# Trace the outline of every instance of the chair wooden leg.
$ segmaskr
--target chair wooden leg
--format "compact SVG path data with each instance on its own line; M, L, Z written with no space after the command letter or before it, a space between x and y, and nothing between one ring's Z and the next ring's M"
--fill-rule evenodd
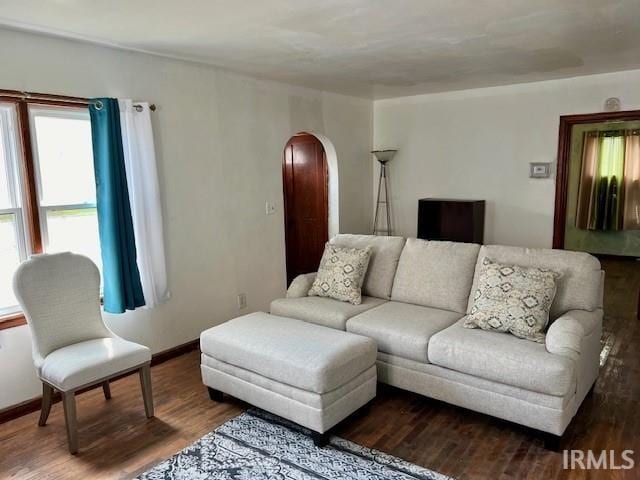
M154 409L152 391L151 377L150 372L150 366L151 365L147 364L139 369L141 385L144 403L145 411L147 418L151 418L154 417Z
M111 399L111 393L109 380L106 380L102 385L103 390L105 399L107 400Z
M75 392L62 392L62 398L64 410L69 452L72 454L76 454L78 450L77 427L76 411L75 396Z
M53 387L43 382L43 389L42 400L41 413L38 425L42 426L46 425L46 422L49 416L52 404L53 396Z

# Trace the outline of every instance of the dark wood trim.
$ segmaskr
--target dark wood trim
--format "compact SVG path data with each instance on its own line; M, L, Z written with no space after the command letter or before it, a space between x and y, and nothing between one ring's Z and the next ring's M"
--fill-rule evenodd
M89 98L51 94L46 94L31 92L26 92L14 90L0 89L0 101L4 101L25 102L31 104L68 107L88 107L91 101ZM155 112L157 108L155 104L150 104L149 109Z
M554 217L553 248L564 249L568 181L569 169L569 161L571 145L571 134L573 126L579 124L594 123L612 121L631 121L640 120L640 110L635 110L631 111L609 112L560 116L559 125L556 184Z
M592 253L594 256L601 260L605 260L628 261L636 261L640 259L640 257L622 255L608 254Z
M23 175L26 200L25 203L25 208L29 238L31 244L32 252L36 254L42 253L43 249L41 231L40 225L37 189L37 184L35 176L35 168L32 149L28 104L25 102L18 102L16 105L17 109L18 123L20 133L21 153L21 167L25 175Z
M199 349L199 339L193 340L157 353L152 356L151 366L157 365L174 358L192 351Z
M89 98L50 94L45 94L12 90L0 89L0 99L8 99L12 101L17 101L47 105L56 105L80 107L89 105Z
M0 424L4 423L24 415L37 411L41 408L42 395L34 398L0 410ZM184 354L190 352L199 348L199 339L191 341L154 354L151 360L151 366L157 365ZM100 382L80 390L76 393L82 393L97 388L102 388L102 382ZM111 383L119 379L137 372L137 370L133 370L109 379ZM61 402L61 396L59 392L54 392L53 403Z
M23 313L19 312L17 313L11 314L0 317L0 330L2 330L20 326L27 324L26 319Z

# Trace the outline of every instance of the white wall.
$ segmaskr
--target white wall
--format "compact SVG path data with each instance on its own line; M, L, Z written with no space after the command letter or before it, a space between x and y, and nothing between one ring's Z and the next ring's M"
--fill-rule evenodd
M559 116L566 114L591 113L601 111L607 97L619 97L625 110L640 109L640 70L632 71L551 81L382 100L374 102L374 144L375 148L398 147L399 152L390 164L391 194L397 235L415 236L417 228L417 204L419 198L440 197L486 199L485 242L550 248L552 243L555 179L528 179L529 162L556 162ZM376 168L374 186L378 182Z
M281 166L283 148L292 133L308 130L323 134L334 143L338 159L340 190L340 230L344 232L366 232L370 229L372 166L370 158L372 131L372 105L370 101L253 79L200 65L0 29L0 88L88 97L111 96L156 102L159 110L153 114L161 187L163 195L169 280L173 298L160 308L107 317L108 325L123 337L149 345L155 353L194 339L204 329L237 315L236 294L247 292L248 311L268 308L269 301L285 293L285 274ZM30 357L30 337L26 326L0 331L0 409L39 395L40 391ZM268 199L277 206L277 215L265 216L265 203Z

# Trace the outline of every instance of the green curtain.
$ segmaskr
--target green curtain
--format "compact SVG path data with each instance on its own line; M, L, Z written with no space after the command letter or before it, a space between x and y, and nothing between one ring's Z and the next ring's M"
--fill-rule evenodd
M97 206L101 252L103 266L104 310L111 313L122 313L126 310L132 310L145 304L136 258L135 240L125 170L119 110L117 99L107 98L91 99L89 106L91 123Z
M576 224L578 228L593 230L622 230L622 195L624 184L625 154L625 139L624 132L588 132L585 136L577 209Z
M596 230L618 230L621 228L620 221L620 203L621 183L624 173L624 136L619 133L614 136L602 136L600 139L599 169L598 176L600 180L598 187L598 205L596 219Z

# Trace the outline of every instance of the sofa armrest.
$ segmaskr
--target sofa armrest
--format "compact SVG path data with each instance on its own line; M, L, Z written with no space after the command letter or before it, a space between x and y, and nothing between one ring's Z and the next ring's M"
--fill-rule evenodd
M553 322L546 333L545 345L547 350L551 353L568 357L577 360L582 351L583 339L588 336L598 328L602 326L603 310L599 309L592 312L581 310L572 310L564 314Z
M289 287L286 294L286 298L295 298L306 297L314 281L316 276L316 272L311 273L303 274L297 276L292 282Z

